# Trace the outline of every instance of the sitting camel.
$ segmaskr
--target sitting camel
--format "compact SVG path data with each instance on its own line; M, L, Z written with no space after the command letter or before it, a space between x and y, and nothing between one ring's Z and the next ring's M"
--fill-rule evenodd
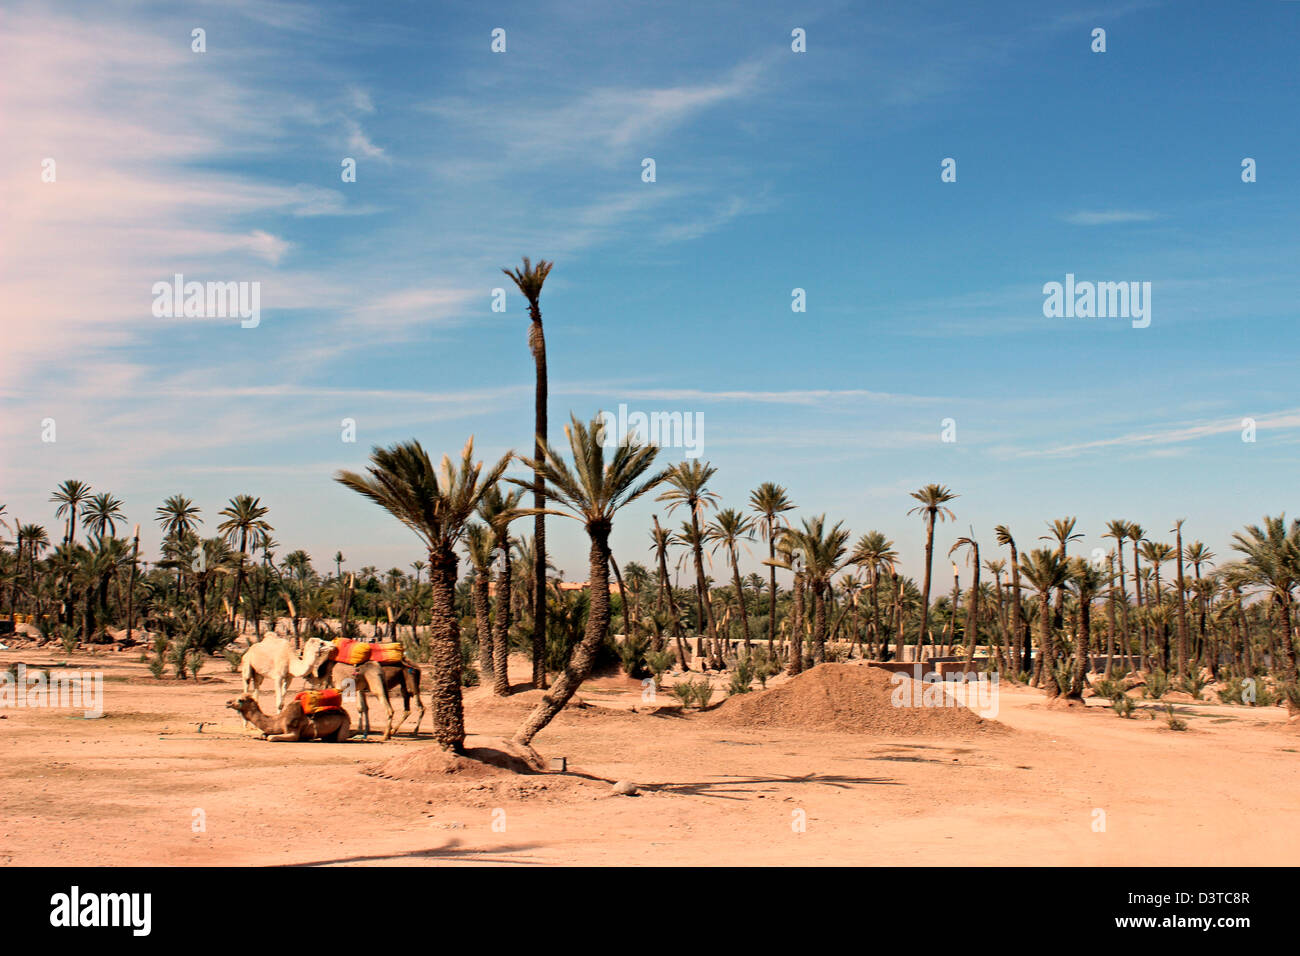
M246 722L252 722L262 733L263 739L278 742L321 739L330 742L344 742L352 736L350 717L344 709L332 709L311 714L306 714L301 703L296 697L274 717L263 713L254 697L246 695L234 700L228 701L226 706L239 712Z
M305 680L310 687L330 687L352 689L359 695L359 707L363 734L369 734L370 728L367 694L372 694L383 701L387 717L387 727L382 740L389 740L410 717L412 697L416 702L417 714L412 734L417 737L425 711L420 695L420 668L408 662L378 664L371 661L360 665L352 665L326 658ZM401 720L395 723L395 712L389 698L389 690L395 688L401 691L404 710Z
M283 638L269 636L249 647L240 661L245 696L257 697L264 678L271 678L275 693L276 711L282 710L290 681L294 677L306 677L314 672L329 656L333 645L319 638L310 638L304 643L301 655L295 655L292 642Z

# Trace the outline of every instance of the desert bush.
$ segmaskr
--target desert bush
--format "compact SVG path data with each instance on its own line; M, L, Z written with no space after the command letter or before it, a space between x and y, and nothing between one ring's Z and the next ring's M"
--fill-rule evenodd
M1136 706L1133 700L1122 692L1111 699L1111 705L1116 714L1122 718L1131 718Z
M1207 685L1199 671L1194 669L1188 676L1182 678L1179 683L1179 688L1199 700L1202 692Z
M161 653L149 659L148 665L150 672L154 678L159 679L163 677L166 665L166 661Z
M228 665L231 672L234 673L239 672L242 658L242 654L231 648L226 648L222 650L222 655Z
M480 681L480 676L477 663L477 643L469 637L462 634L460 642L461 672L461 687L473 687L478 685Z
M667 650L660 651L650 651L645 654L646 664L652 675L657 689L661 686L663 674L672 668L675 661L674 652Z
M191 677L197 679L199 673L206 661L206 655L202 652L196 649L192 649L187 660L188 669Z
M689 680L687 681L679 681L671 688L671 692L678 698L683 708L690 706L694 699L694 682Z
M1119 694L1123 694L1124 690L1122 681L1107 677L1094 681L1091 685L1093 690L1097 696L1113 700Z
M708 680L702 678L697 683L695 695L695 700L700 710L706 709L714 694L714 687Z
M1148 674L1144 688L1144 695L1151 699L1160 699L1170 688L1170 683L1167 673L1161 670L1155 669Z
M68 625L59 625L59 641L65 653L71 653L76 650L79 642L78 632L76 628Z
M644 636L628 635L616 645L615 650L618 655L624 673L631 677L643 676L647 668L646 654L650 646L650 639Z
M752 689L752 684L755 674L755 669L751 654L742 654L738 659L731 676L728 688L728 696L749 693Z
M689 707L692 703L702 710L706 707L712 698L714 691L712 684L705 678L677 681L671 691L681 702L683 707Z
M754 671L754 677L759 680L762 687L766 690L766 683L768 679L780 673L782 669L780 664L776 661L765 646L760 645L755 647L751 655Z
M1166 721L1169 728L1174 731L1186 731L1188 727L1187 723L1176 716L1172 704L1166 704Z

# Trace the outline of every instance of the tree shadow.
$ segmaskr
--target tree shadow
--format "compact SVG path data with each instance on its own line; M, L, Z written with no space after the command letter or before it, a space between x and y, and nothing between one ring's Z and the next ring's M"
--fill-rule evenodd
M525 865L541 865L540 861L521 860L508 856L490 856L485 854L516 853L540 848L542 844L528 844L512 847L499 847L491 849L473 849L461 847L459 840L453 839L441 847L336 858L278 865L282 867L308 867L341 865L409 859L472 861L487 863L511 863Z
M687 783L667 783L639 785L642 790L669 793L713 797L721 799L737 800L754 793L754 787L767 784L795 784L812 783L843 789L869 785L890 786L902 786L898 782L888 778L811 773L803 776L779 775L764 776L752 775L724 775L728 779Z

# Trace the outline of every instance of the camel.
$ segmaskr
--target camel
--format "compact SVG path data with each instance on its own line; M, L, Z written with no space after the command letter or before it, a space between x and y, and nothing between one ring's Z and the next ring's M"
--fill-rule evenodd
M269 636L254 644L245 652L241 660L241 674L244 686L244 695L256 698L264 679L270 677L274 685L276 711L282 710L289 685L293 677L307 677L327 659L332 648L331 644L319 638L309 638L304 644L301 655L295 656L292 642L283 638Z
M368 734L370 729L367 693L372 694L383 701L387 717L387 725L383 740L389 740L410 717L411 709L410 700L414 698L418 710L412 734L417 737L425 711L420 695L420 668L408 662L389 664L366 663L358 666L326 659L318 665L314 672L305 678L307 685L316 688L323 687L352 688L358 694L362 733ZM404 710L401 720L394 723L395 712L389 698L389 690L395 688L402 692Z
M263 739L278 742L321 739L330 742L344 742L352 736L350 717L345 710L339 709L320 712L310 715L305 713L301 703L295 698L275 716L269 716L262 712L254 696L246 695L227 702L226 706L239 712L246 722L250 722L261 730Z

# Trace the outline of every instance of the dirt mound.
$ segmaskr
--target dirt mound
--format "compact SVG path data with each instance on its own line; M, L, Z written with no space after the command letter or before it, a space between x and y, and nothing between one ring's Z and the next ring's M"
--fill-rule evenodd
M777 727L808 730L831 730L881 736L959 736L988 732L1006 732L1005 726L982 718L964 706L954 705L950 697L943 698L948 706L919 706L928 688L932 701L937 689L902 675L902 686L891 680L895 675L865 665L826 663L807 671L774 689L731 697L705 718L737 727ZM912 706L895 706L896 697Z
M442 778L473 779L542 773L544 769L543 761L536 753L505 738L472 736L466 737L464 754L453 754L436 747L422 748L411 753L399 755L381 763L361 768L363 774L380 778L421 782L429 782Z

